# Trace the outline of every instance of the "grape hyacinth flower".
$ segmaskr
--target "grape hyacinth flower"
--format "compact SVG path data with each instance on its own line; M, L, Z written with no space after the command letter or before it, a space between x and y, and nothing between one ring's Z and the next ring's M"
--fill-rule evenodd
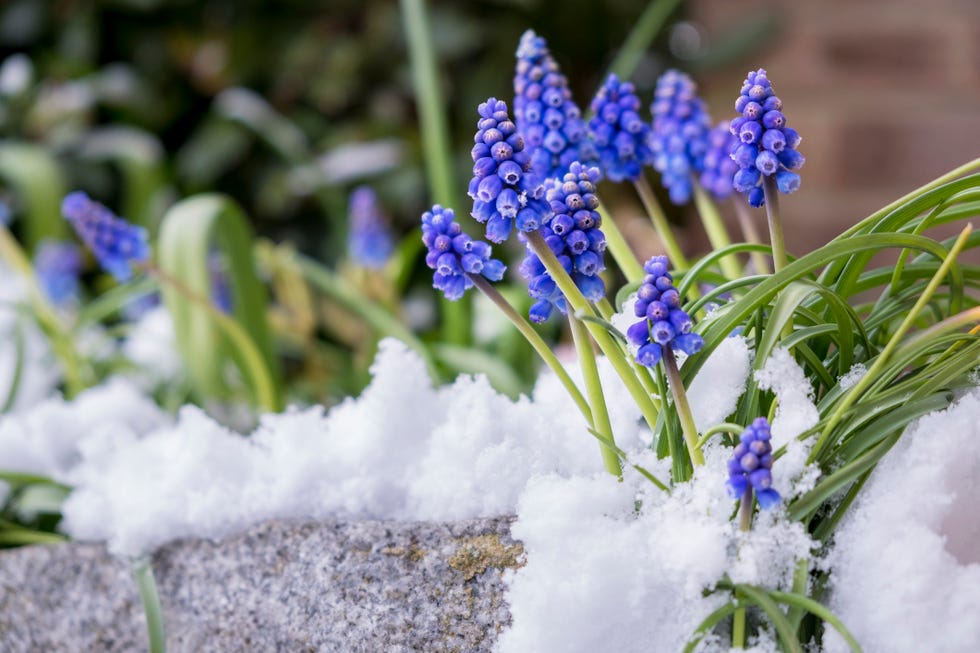
M632 83L620 81L614 73L610 75L591 103L591 109L594 115L588 124L589 132L597 150L601 170L607 178L615 182L626 180L635 181L641 176L643 167L653 163L653 153L649 146L650 127L639 115L641 104Z
M49 240L43 240L39 245L34 258L34 266L37 278L46 296L55 306L64 307L79 299L80 292L79 276L83 262L81 249L74 243Z
M62 203L62 214L85 244L90 249L101 266L120 282L125 282L132 278L132 266L149 264L150 252L146 230L114 215L107 207L91 199L82 190L67 194Z
M652 105L653 127L650 138L650 146L654 153L653 166L661 175L663 185L667 189L671 201L678 206L689 201L692 191L692 175L701 171L705 154L708 148L707 135L710 130L710 119L703 101L696 94L696 86L689 76L676 70L667 70L658 80Z
M589 167L574 161L561 181L555 180L547 192L547 199L554 214L539 231L545 242L586 298L592 302L600 301L605 295L605 285L599 274L604 268L605 237L601 229L601 217L597 210L599 202L594 189L601 175L595 166ZM564 314L567 310L565 298L537 255L529 249L520 269L521 273L528 282L530 296L536 300L529 312L531 322L540 323L550 318L554 307Z
M729 479L726 484L729 495L736 499L742 498L753 488L761 508L770 509L781 501L781 495L771 487L772 481L771 467L773 462L770 426L766 418L759 417L741 433L739 444L734 448L732 457L728 462Z
M393 242L380 208L377 196L369 186L359 186L351 193L349 204L349 225L348 250L353 261L362 267L376 269L384 267L393 249Z
M739 168L731 156L738 143L738 139L730 132L730 121L720 121L707 135L707 145L701 165L700 185L717 200L727 199L733 192L733 178Z
M486 224L486 238L499 244L508 238L513 227L525 232L539 228L550 213L544 198L544 186L539 178L531 172L531 160L525 149L525 141L509 117L505 102L490 98L479 106L478 129L474 138L475 144L471 153L474 164L473 171L474 175L469 185L468 194L474 200L471 214L478 222Z
M517 60L514 82L514 111L517 128L526 140L533 170L543 178L562 178L575 160L587 165L597 163L597 153L588 137L585 123L581 116L581 111L572 98L566 77L560 72L557 64L548 51L545 40L529 30L522 35L516 52Z
M733 182L735 190L746 195L751 206L760 207L765 204L764 177L773 178L779 193L790 194L800 187L800 177L795 171L802 167L806 159L797 151L801 138L796 130L787 127L781 101L775 94L763 68L748 74L734 108L742 114L731 121L730 130L739 140L739 144L732 154L733 159L739 167Z
M447 299L455 301L461 298L467 290L474 285L469 275L481 275L492 282L502 279L506 267L501 261L489 258L492 252L490 245L482 241L474 240L462 231L461 227L455 220L453 210L435 204L432 210L423 214L422 219L423 242L427 248L426 264L435 271L433 278L433 287L442 291Z
M668 271L668 260L666 256L654 256L644 264L645 277L637 292L637 299L634 305L635 316L644 318L627 329L627 341L637 349L635 356L637 363L653 368L661 361L667 347L692 355L700 350L704 343L700 335L692 332L693 320L680 306L680 296L674 287L672 275Z

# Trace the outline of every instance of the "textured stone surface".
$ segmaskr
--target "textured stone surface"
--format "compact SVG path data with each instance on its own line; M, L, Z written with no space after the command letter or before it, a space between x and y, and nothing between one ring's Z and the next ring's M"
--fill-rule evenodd
M508 518L441 524L364 521L312 523L269 522L218 543L198 540L176 541L157 552L153 560L171 653L253 651L489 651L498 632L511 618L503 598L502 569L522 564L523 549L509 538ZM41 651L145 651L145 622L138 593L127 562L109 555L101 545L67 544L48 547L31 547L0 552L0 651L11 653Z

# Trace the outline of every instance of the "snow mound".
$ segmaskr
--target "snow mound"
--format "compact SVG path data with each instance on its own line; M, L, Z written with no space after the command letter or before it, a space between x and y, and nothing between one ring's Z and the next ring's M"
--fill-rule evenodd
M722 341L698 372L688 389L688 397L698 430L703 431L724 421L735 410L738 400L745 391L750 370L751 356L747 340L741 336L732 336Z
M705 464L691 482L676 486L669 498L636 474L628 474L623 487L602 476L564 478L549 476L531 480L522 496L512 534L524 543L528 561L521 570L506 573L513 626L502 633L495 649L501 653L532 651L592 652L597 651L644 651L665 652L682 650L697 625L728 598L723 593L704 595L726 572L737 582L761 583L768 587L790 588L795 559L808 554L812 544L800 525L768 516L758 519L751 533L741 534L729 519L735 503L724 492L726 448L708 448ZM668 474L664 461L651 460L647 452L637 462L663 478ZM726 650L728 646L716 641L709 650Z
M349 398L328 413L318 407L265 416L250 439L226 430L196 408L183 408L176 424L110 447L92 447L77 472L77 487L64 506L65 530L78 539L107 540L113 552L132 555L148 551L168 540L185 536L221 537L271 517L321 518L326 516L442 520L514 513L521 491L529 479L541 474L582 475L601 471L598 447L570 399L557 395L547 382L541 390L549 402L540 404L525 397L515 401L494 392L485 378L461 376L453 385L432 389L422 360L397 340L384 340L373 368L373 381L359 398ZM624 424L636 419L619 414L615 423Z
M976 610L980 602L980 513L976 508L980 495L980 390L972 390L948 409L927 415L908 428L891 452L881 461L840 526L828 561L831 567L830 606L869 653L910 653L925 650L947 653L973 653L980 642L980 619ZM836 632L825 637L827 652L835 653L849 650Z

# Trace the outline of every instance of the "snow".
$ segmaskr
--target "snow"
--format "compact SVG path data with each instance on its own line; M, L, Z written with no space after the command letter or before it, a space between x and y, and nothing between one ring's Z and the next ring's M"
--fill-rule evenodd
M772 446L777 450L784 447L784 454L772 468L773 485L782 495L785 501L813 489L820 473L818 466L805 464L812 444L812 439L800 441L797 437L815 426L819 420L819 413L813 401L813 390L802 369L786 349L776 348L763 366L755 374L755 381L760 389L771 390L777 397L776 415L772 421Z
M162 383L175 383L181 376L183 369L180 357L175 355L177 348L176 337L172 319L168 310L162 304L145 311L131 328L121 346L122 354L140 368L134 375L140 385L149 391Z
M747 340L741 336L733 336L723 340L704 364L688 388L688 397L698 430L703 431L724 421L735 409L739 398L745 391L751 363L751 355Z
M369 388L330 410L315 406L264 416L249 438L226 429L198 408L186 407L172 420L144 398L133 380L118 380L66 402L58 397L0 418L0 468L45 473L76 487L64 505L63 529L80 540L103 540L119 555L138 555L178 537L223 537L267 518L366 518L434 521L517 513L512 533L526 545L526 566L505 574L514 625L500 634L497 651L680 651L697 625L728 598L711 590L725 574L734 582L789 589L796 560L814 547L801 525L786 519L784 505L756 516L751 532L741 533L730 519L736 504L725 495L727 448L710 442L694 479L664 494L628 466L621 484L604 472L597 443L555 376L543 372L531 396L512 400L495 392L483 376L462 376L450 385L433 388L422 360L400 342L386 338L380 345ZM980 602L980 521L974 508L980 475L980 391L973 391L949 410L920 419L873 474L862 497L840 528L836 548L822 564L832 570L831 605L870 651L906 651L928 640L936 651L968 651L962 643L980 641L980 621L970 609ZM774 486L787 500L813 486L819 471L805 465L810 440L797 439L819 420L806 375L788 352L777 349L755 374L756 383L777 396L772 441L786 451L773 468ZM696 421L703 428L724 420L733 410L751 372L751 352L743 337L731 337L716 349L688 390ZM604 358L598 362L617 442L635 462L665 480L670 470L648 450L649 434L633 402ZM706 637L699 651L728 651L727 634ZM777 651L772 636L764 632L745 650ZM846 650L842 641L827 634L831 652ZM942 629L936 629L935 615L947 616Z
M980 493L980 391L976 388L947 409L925 416L909 427L890 453L879 464L839 528L834 549L827 560L832 568L829 605L869 653L900 653L927 650L949 653L972 653L980 640L980 618L976 615L980 600L980 513L976 508ZM848 651L846 644L836 634L827 638L826 650L830 653Z

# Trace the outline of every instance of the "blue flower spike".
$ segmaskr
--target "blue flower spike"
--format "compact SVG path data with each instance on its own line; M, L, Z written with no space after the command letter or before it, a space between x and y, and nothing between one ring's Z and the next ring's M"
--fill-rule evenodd
M586 125L568 87L568 82L549 52L545 39L528 30L521 37L516 54L517 60L514 81L514 112L517 128L526 140L533 170L541 177L547 179L561 179L575 160L589 166L597 163L597 153L588 136Z
M348 251L353 261L364 268L380 269L384 266L391 254L394 246L391 234L383 217L377 195L369 186L358 186L350 195L348 212L349 222Z
M492 251L490 245L485 242L473 239L463 232L451 209L435 205L432 210L423 214L422 219L423 242L427 248L426 264L435 271L433 277L433 287L442 291L447 299L455 301L461 298L468 289L474 287L470 275L480 275L491 281L500 281L507 267L501 261L490 258Z
M74 243L49 240L45 239L40 243L34 258L34 266L39 283L52 304L59 307L67 306L79 299L80 295L79 275L81 271L83 262L81 249Z
M803 166L806 159L796 150L802 139L796 130L787 127L781 100L775 94L764 68L748 74L734 108L742 114L730 122L730 131L739 141L731 156L739 168L734 177L733 184L735 190L746 195L751 206L760 207L766 204L762 177L772 177L779 192L785 194L795 192L800 186L800 176L795 172Z
M605 285L599 274L605 269L604 254L607 244L601 228L602 219L597 210L599 203L596 193L596 186L601 176L598 168L573 162L561 181L555 179L546 194L553 215L539 231L544 240L585 297L592 302L600 301L605 295ZM555 307L563 314L567 309L565 298L535 253L529 249L519 270L528 283L530 296L536 300L529 312L530 321L537 323L547 320Z
M772 486L771 466L773 462L770 425L765 418L759 417L744 430L728 464L729 477L726 486L729 495L734 499L741 499L747 491L754 490L761 509L771 509L780 503L782 497Z
M114 215L107 207L91 199L82 190L67 194L62 203L62 214L72 226L79 237L93 254L100 265L120 282L126 282L133 277L133 267L149 264L150 252L146 230Z
M731 156L738 144L738 139L730 132L730 121L721 121L709 133L707 139L707 148L704 155L701 168L700 185L717 200L721 201L728 198L733 192L733 179L739 168Z
M667 70L658 80L652 105L653 127L650 138L650 146L654 153L653 166L661 175L662 183L667 190L672 204L681 205L689 201L692 191L692 176L700 173L704 164L704 156L708 149L708 134L711 128L709 116L704 103L696 94L696 85L690 77L676 70Z
M627 341L637 349L635 356L636 362L648 367L655 367L663 358L665 346L692 356L704 346L702 336L692 332L693 320L680 306L680 297L673 283L673 278L668 269L669 262L666 256L654 256L644 264L645 277L637 292L637 299L634 305L634 314L642 319L627 330Z
M653 163L653 152L649 147L650 127L640 116L641 103L632 84L628 82L621 82L615 74L611 73L590 104L594 116L589 122L589 133L598 152L600 168L606 177L614 182L635 181L641 176L643 167Z
M538 229L550 213L544 197L545 188L540 178L531 172L531 159L525 148L525 140L510 119L505 102L491 98L479 105L479 119L471 153L474 164L473 177L469 185L468 194L473 200L472 218L486 225L486 236L491 242L500 243L507 239L514 227L525 232Z

